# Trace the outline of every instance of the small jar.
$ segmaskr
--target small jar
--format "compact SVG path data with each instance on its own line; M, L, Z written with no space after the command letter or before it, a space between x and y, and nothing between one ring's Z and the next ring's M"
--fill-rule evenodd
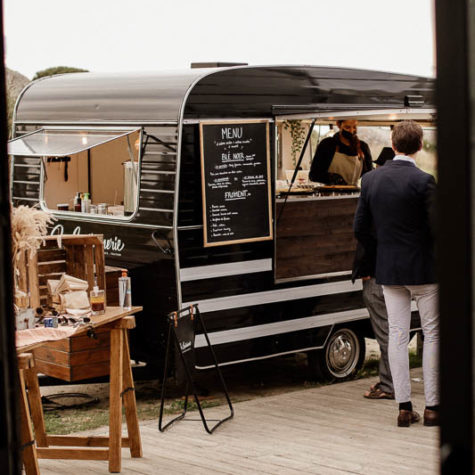
M97 206L97 213L100 214L107 214L107 203L99 203Z
M90 293L90 299L92 314L95 315L101 315L105 313L105 294L104 290L99 289L96 285Z
M98 209L97 205L95 205L91 204L89 208L89 213L92 214L98 214Z

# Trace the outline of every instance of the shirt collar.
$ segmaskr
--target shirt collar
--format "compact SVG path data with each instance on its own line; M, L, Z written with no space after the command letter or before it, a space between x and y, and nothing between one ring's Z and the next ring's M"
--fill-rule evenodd
M410 162L416 165L416 160L408 156L402 155L396 155L393 159L394 161L399 160Z

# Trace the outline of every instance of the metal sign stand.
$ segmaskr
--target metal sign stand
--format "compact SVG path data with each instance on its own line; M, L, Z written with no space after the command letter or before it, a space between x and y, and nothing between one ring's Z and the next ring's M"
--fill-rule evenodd
M169 327L163 380L162 386L161 399L158 428L162 432L175 422L184 418L187 412L189 391L190 386L203 424L206 431L210 434L220 425L233 417L234 412L228 392L212 346L207 333L197 305L195 304L178 311L170 313L168 316ZM206 419L198 397L196 387L194 383L192 375L194 371L195 363L194 346L195 332L198 327L204 335L217 373L230 410L230 415L222 419ZM184 406L183 412L163 426L163 415L170 350L173 341L183 364L186 380L186 386ZM215 422L217 423L209 429L208 422ZM186 419L197 421L198 419Z

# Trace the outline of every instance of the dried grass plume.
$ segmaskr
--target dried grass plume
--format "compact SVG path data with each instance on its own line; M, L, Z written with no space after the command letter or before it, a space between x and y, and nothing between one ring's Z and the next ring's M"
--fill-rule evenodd
M12 207L11 219L12 233L12 248L13 262L14 266L18 261L23 251L28 251L32 257L44 241L44 238L47 234L48 225L53 223L55 219L51 214L42 210L22 205L16 207Z

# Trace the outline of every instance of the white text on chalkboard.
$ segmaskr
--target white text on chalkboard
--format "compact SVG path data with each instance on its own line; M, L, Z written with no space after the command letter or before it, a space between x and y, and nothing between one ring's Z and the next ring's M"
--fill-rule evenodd
M243 128L241 127L225 127L221 129L221 139L225 139L242 138L243 134Z

